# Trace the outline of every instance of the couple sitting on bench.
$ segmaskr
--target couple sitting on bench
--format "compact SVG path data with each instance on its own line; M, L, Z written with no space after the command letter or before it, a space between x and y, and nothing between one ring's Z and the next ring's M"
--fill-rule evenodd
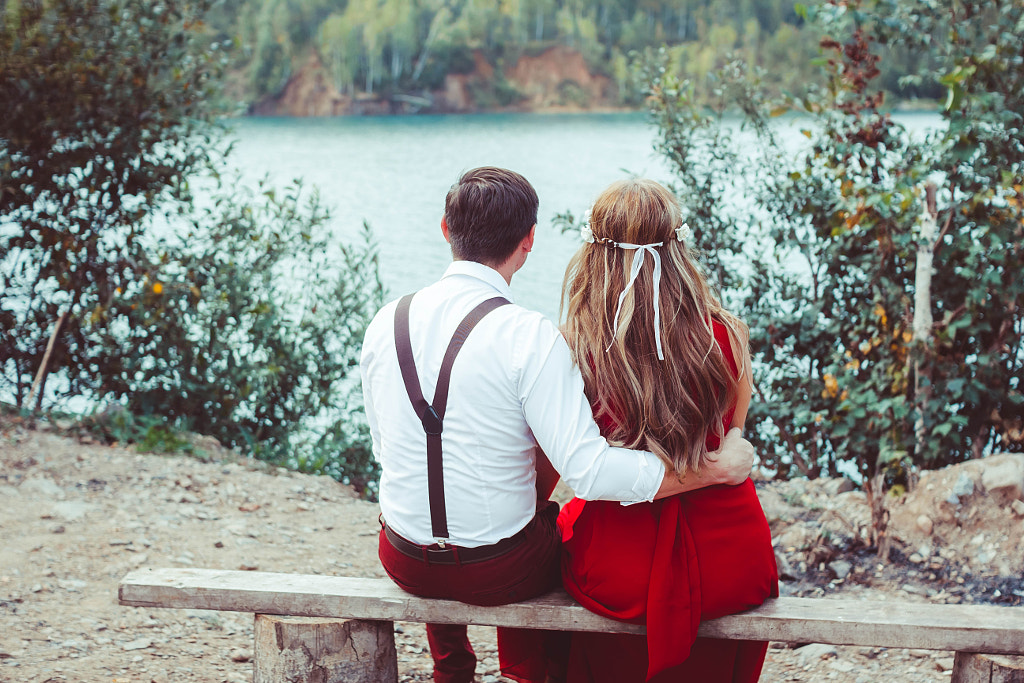
M720 305L695 261L677 201L662 185L642 179L614 183L597 198L582 230L584 243L569 264L562 295L567 318L561 331L540 314L513 304L509 281L533 249L538 205L537 193L522 175L496 167L467 171L448 192L441 228L455 259L439 281L382 309L367 329L360 366L375 456L381 464L379 558L390 577L408 593L481 605L506 604L541 595L560 583L586 608L606 616L647 626L646 636L498 629L502 674L520 682L757 681L768 643L695 638L699 621L745 610L779 592L769 529L749 475L754 451L740 434L751 396L751 372L745 325ZM464 625L427 625L436 682L472 682L476 660ZM577 495L561 510L548 499L560 475Z

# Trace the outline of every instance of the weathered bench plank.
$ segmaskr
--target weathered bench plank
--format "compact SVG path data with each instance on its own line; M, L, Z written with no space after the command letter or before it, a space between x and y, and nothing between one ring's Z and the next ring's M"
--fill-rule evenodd
M299 616L443 623L461 623L560 630L643 633L643 628L591 614L560 590L526 602L498 607L478 607L455 602L418 598L399 589L390 580L201 569L147 569L128 573L119 586L119 603L128 606L199 609ZM747 612L701 623L699 635L712 637L790 642L809 642L876 647L893 647L1001 654L1024 654L1024 608L974 605L940 605L885 601L778 598Z
M130 572L119 585L119 603L127 606L199 609L283 615L440 623L463 623L496 626L527 626L539 629L644 633L643 627L610 620L587 611L562 591L528 601L500 607L480 607L452 601L419 598L403 591L388 579L377 579L200 569L154 569Z

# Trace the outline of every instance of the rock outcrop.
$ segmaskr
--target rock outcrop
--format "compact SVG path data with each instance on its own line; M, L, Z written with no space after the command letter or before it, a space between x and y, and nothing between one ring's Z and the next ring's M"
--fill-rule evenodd
M353 96L339 91L319 57L313 52L298 66L281 93L254 103L249 109L254 115L309 117L352 115L400 114L421 112L442 113L467 113L483 111L575 111L592 108L607 109L615 107L615 87L608 77L592 73L580 52L563 46L555 46L535 55L525 55L499 73L480 51L474 52L474 67L468 74L447 74L443 87L437 90L384 95L359 93ZM507 91L501 99L494 94L500 80Z

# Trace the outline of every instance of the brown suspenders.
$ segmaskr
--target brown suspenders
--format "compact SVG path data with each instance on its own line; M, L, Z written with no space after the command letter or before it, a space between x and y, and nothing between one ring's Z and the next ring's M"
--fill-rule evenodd
M509 303L504 297L497 297L484 301L472 310L459 324L446 350L439 373L433 403L428 404L422 393L416 370L409 332L409 307L413 294L409 294L400 299L395 316L395 339L398 358L406 390L426 435L427 455L428 493L432 532L435 539L442 547L449 535L448 530L444 494L441 435L448 396L451 370L455 359L470 332L483 317L496 308Z

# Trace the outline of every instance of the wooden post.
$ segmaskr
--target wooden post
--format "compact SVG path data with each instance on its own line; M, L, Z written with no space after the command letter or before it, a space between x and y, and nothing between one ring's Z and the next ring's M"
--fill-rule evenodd
M1024 683L1024 656L991 655L978 653L956 652L952 674L951 683Z
M279 616L257 614L255 618L254 683L397 683L397 657L394 638L394 624L390 621L353 620Z

